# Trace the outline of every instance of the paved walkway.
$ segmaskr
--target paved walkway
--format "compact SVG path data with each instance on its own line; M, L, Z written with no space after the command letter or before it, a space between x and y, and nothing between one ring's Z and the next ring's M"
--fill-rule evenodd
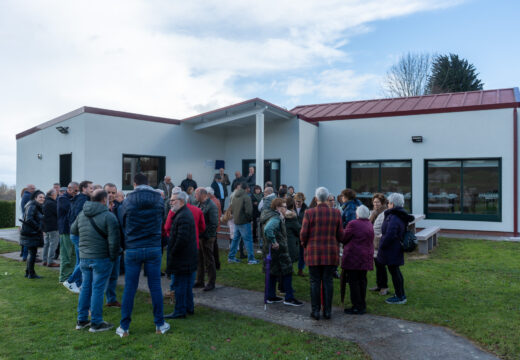
M300 330L351 341L356 343L375 360L417 359L426 360L446 360L450 359L465 360L497 360L498 358L484 351L468 340L455 334L446 328L385 317L367 314L362 316L349 316L344 314L341 308L334 307L331 320L325 320L315 321L310 318L310 304L306 303L301 307L293 307L280 304L270 304L264 311L263 293L218 285L214 291L204 292L199 289L194 289L195 304L203 306L255 318ZM139 290L148 292L146 277L140 276ZM20 260L18 252L1 255L11 259ZM162 281L163 292L169 289L169 280L163 276ZM165 313L173 311L173 305L165 304ZM124 277L120 276L119 284L124 285ZM188 320L171 320L175 321L190 321Z

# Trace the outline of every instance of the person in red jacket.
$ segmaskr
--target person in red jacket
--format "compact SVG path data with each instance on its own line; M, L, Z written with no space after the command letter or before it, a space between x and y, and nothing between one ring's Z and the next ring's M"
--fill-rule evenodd
M193 215L195 223L196 236L197 246L198 251L199 249L199 235L205 231L206 227L203 213L199 208L188 203L186 205ZM172 210L169 210L167 218L163 230L167 237L169 238L172 224L172 220L175 214ZM172 191L172 195L178 193L182 191L180 187L175 187ZM170 291L173 291L173 287L174 277L172 273L170 287ZM191 280L191 286L192 288L195 280L195 272Z
M339 263L339 244L343 236L341 216L339 210L331 208L327 205L327 200L330 193L325 187L321 187L316 190L315 196L317 200L317 207L305 210L300 236L301 245L303 246L305 255L305 262L309 268L311 291L311 304L312 308L311 317L317 321L320 317L321 299L320 296L322 286L323 288L323 315L324 319L330 319L333 293L333 275Z

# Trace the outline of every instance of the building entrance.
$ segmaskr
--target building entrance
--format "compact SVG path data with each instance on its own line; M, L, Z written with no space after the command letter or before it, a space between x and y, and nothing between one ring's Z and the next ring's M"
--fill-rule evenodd
M280 159L269 159L264 161L264 181L261 183L262 189L265 182L270 181L273 183L273 187L276 192L280 185L281 163ZM255 168L255 175L256 173L256 161L253 159L249 159L245 160L242 160L242 173L244 177L248 177L249 169L251 166Z

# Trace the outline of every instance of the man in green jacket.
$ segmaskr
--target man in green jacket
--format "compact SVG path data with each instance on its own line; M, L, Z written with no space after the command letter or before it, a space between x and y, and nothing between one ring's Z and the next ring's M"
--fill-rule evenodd
M248 264L252 265L260 263L254 257L251 222L253 213L252 206L252 201L246 190L248 187L247 183L242 182L235 192L230 206L232 212L235 225L235 230L228 258L228 263L239 263L240 261L235 257L240 239L242 237L246 247L248 255Z
M111 329L113 325L103 320L102 316L104 292L107 282L112 271L113 262L118 257L120 246L120 235L119 224L116 216L109 211L106 205L107 192L101 189L95 190L90 201L86 203L71 227L71 234L79 236L80 268L82 272L83 280L79 299L77 324L75 329L79 330L90 326L89 332L99 332ZM89 308L91 312L91 321L88 320Z

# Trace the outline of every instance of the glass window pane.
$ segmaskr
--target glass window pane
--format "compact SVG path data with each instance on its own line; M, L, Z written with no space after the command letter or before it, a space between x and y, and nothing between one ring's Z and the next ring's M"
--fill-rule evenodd
M460 214L461 210L460 203L461 165L461 161L427 161L428 171L428 213L451 213Z
M159 158L153 157L140 157L139 160L140 169L138 170L147 176L149 185L155 188L158 187L159 182L158 180L159 162Z
M371 208L371 199L374 193L379 191L379 162L352 162L350 165L350 186L357 194L357 198L368 207Z
M412 177L411 170L411 161L394 161L390 162L381 162L381 187L380 191L387 196L391 193L397 192L403 194L405 198L405 209L410 212L411 206L411 181Z
M499 160L469 160L463 162L463 184L464 188L463 197L463 212L468 214L499 215L500 211L499 194L500 185Z
M132 189L133 187L133 179L137 172L138 163L138 159L135 157L123 157L123 183L122 185L124 190Z

